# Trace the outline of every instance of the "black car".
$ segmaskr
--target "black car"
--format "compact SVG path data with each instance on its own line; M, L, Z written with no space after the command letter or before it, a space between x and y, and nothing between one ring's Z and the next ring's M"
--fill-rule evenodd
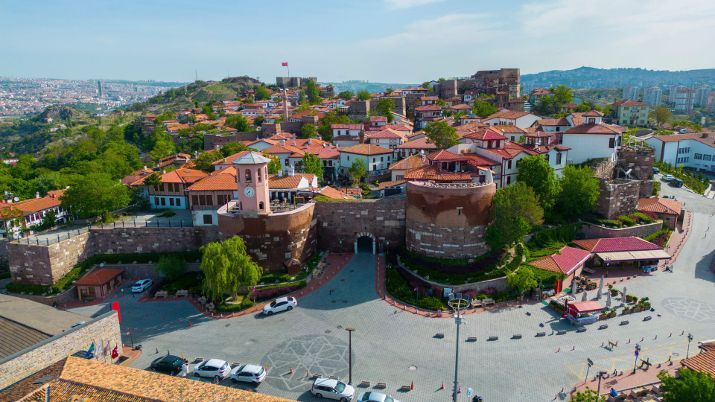
M150 368L152 370L169 374L174 375L178 374L182 369L183 364L187 362L180 357L172 355L166 355L158 358L151 363Z

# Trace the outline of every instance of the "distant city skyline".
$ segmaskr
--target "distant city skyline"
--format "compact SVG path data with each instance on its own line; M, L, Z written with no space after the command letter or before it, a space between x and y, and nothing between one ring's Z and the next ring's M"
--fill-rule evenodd
M121 2L63 0L51 2L0 2L3 63L0 67L0 76L28 78L144 80L192 82L197 74L201 80L218 80L227 76L248 75L269 82L286 73L280 62L289 61L292 75L317 76L320 81L368 80L372 82L415 83L445 77L470 75L479 69L520 68L523 74L588 66L600 68L637 67L659 70L685 70L715 67L715 56L708 47L707 33L715 17L715 2L702 0L657 1L608 0L586 3L565 0L482 2L463 0L367 0L336 3L323 0L308 2L241 2L219 1L203 4L181 0L144 2L129 0Z

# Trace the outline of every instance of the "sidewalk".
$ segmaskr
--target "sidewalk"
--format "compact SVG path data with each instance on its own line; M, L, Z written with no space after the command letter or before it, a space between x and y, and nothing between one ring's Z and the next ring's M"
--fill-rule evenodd
M601 395L606 395L612 388L616 389L619 393L628 395L657 387L660 381L656 376L662 371L666 371L671 375L675 375L675 372L681 367L680 360L676 360L671 363L660 363L660 368L658 363L654 363L652 367L647 370L638 369L636 374L631 374L631 371L623 372L623 375L612 376L601 380ZM589 373L590 377L587 382L580 381L571 391L572 395L579 391L589 388L596 391L598 386L598 380L595 373Z
M674 263L677 259L683 247L689 236L692 225L692 213L688 211L685 211L683 222L680 230L673 231L665 249L672 257L668 260L661 261L658 265L659 269L664 270L666 266Z

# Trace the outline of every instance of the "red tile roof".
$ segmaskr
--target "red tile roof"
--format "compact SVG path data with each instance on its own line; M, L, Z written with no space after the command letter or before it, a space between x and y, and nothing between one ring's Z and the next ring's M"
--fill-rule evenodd
M570 125L568 121L564 118L555 119L551 118L546 118L548 119L541 119L536 121L535 124L536 124L544 126L568 126Z
M49 197L47 196L45 197L28 199L10 204L2 204L11 207L21 211L25 215L35 213L55 207L62 205L58 197Z
M352 196L339 190L329 186L327 186L320 190L319 194L329 198L338 199L340 199L347 200L356 198Z
M361 124L331 124L330 127L332 129L340 129L357 130L361 130L365 127Z
M711 147L715 148L715 132L702 132L698 133L677 134L667 135L659 135L652 137L658 140L665 142L674 142L686 140L694 140L702 143Z
M374 138L377 139L397 139L404 140L406 136L405 132L403 132L387 128L376 131L370 131L365 134L365 138L368 139Z
M120 268L97 268L78 279L75 283L75 285L86 286L100 286L109 282L113 279L122 274L124 270Z
M430 105L425 105L417 106L415 109L415 111L441 111L441 106L434 104Z
M571 128L570 128L562 133L567 134L603 134L607 135L620 134L623 132L622 127L615 125L610 125L603 123L599 124L581 124Z
M237 191L238 187L236 181L236 170L233 166L229 166L221 170L214 172L208 176L196 182L187 188L188 191Z
M521 111L503 110L495 113L485 118L484 120L488 120L496 118L514 120L528 115L531 113Z
M680 215L682 208L681 204L678 200L663 198L641 198L638 202L637 210L641 212L661 213L675 215Z
M416 154L400 160L394 163L388 168L390 171L397 170L407 170L423 166L428 163L426 159L422 155Z
M427 159L431 161L456 161L465 160L466 158L460 155L451 152L447 150L440 150L431 153L427 155Z
M463 154L467 159L467 164L468 164L474 167L481 168L488 168L494 166L498 166L499 162L494 161L477 154Z
M692 370L699 371L708 374L713 377L715 377L715 342L704 342L701 346L701 352L695 356L681 360L681 365Z
M234 160L244 155L251 151L240 151L240 152L230 155L224 158L218 160L212 163L212 165L228 165L232 164L233 160Z
M514 143L510 141L505 141L504 148L493 148L485 149L483 150L492 154L497 155L504 159L511 159L517 156L521 153L525 153L529 155L533 155L537 153L534 151L521 145Z
M375 145L367 144L359 144L339 149L340 152L364 155L372 155L392 153L393 151L389 149Z
M274 189L294 189L298 188L302 180L305 179L310 187L312 183L316 176L312 174L302 173L297 173L292 176L281 176L283 177L274 176L270 177L269 182L269 188Z
M481 141L490 140L504 140L508 139L499 132L498 130L491 127L481 127L466 134L461 138L465 138L475 140L483 140Z
M569 275L572 273L588 259L591 253L588 251L568 246L565 246L558 251L560 252L533 261L529 264L535 267L549 271L562 273L565 275Z
M445 181L456 181L463 182L472 180L472 174L465 172L461 173L445 172L441 171L437 166L428 165L409 170L405 173L404 178L406 180L422 180Z
M396 180L394 181L390 181L380 182L377 187L380 190L387 188L395 187L400 186L406 183L406 181L404 180Z
M411 140L397 146L396 149L426 149L428 150L433 149L437 149L436 145L430 142L427 137Z
M383 116L370 116L368 119L369 122L387 122L387 117Z
M637 237L632 236L630 237L602 238L578 240L574 240L573 243L580 247L593 253L606 252L638 251L653 250L657 250L661 248L657 245Z
M199 170L184 168L181 168L168 172L162 175L161 178L162 183L183 183L190 184L196 182L202 178L207 176L207 173Z

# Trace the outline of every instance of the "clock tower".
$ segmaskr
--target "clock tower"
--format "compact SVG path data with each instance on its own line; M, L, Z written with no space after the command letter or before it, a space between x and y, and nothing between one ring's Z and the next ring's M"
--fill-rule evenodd
M244 212L260 214L270 214L270 202L267 165L271 160L256 152L250 151L246 151L236 155L232 162L237 174L236 177L238 189L238 204L241 211Z

